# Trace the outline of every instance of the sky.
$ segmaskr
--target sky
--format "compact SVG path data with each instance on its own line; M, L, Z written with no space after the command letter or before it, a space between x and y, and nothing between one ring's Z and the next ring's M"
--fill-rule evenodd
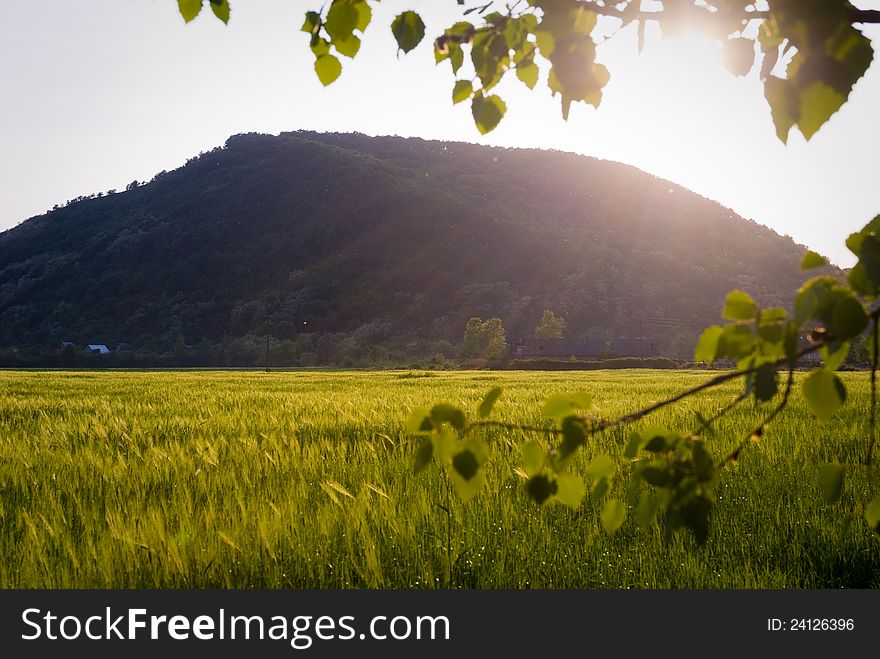
M413 8L425 18L428 38L438 34L460 16L455 0L385 0L377 8L358 57L344 62L343 76L328 88L321 87L313 71L307 36L299 31L306 10L320 8L321 0L231 0L232 16L226 27L206 9L194 22L185 25L174 0L57 0L5 3L0 38L0 231L69 199L111 189L181 166L190 157L224 143L229 136L245 132L276 133L301 129L476 142L500 146L557 149L626 163L687 187L848 266L855 262L842 241L880 212L877 171L880 136L876 123L880 102L880 64L875 62L851 94L849 102L807 143L794 129L787 146L778 141L757 74L735 79L720 65L720 45L696 33L669 40L649 29L643 55L637 53L635 26L617 32L598 47L597 57L612 73L599 109L575 104L568 122L562 121L559 104L542 81L531 93L512 75L495 90L507 102L508 113L497 129L485 137L476 132L467 103L451 105L452 72L447 62L435 67L430 38L406 56L398 56L389 25L396 13ZM880 25L864 30L880 49ZM861 1L859 7L880 9L880 2Z

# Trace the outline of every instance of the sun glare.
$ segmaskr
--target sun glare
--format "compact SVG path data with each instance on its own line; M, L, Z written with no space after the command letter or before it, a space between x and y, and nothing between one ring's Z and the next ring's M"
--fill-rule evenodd
M765 124L759 133L771 130L760 84L756 77L736 78L726 72L721 62L720 45L704 35L691 33L672 38L663 38L659 33L648 30L644 54L639 55L629 34L619 34L600 48L599 55L613 73L597 118L605 128L599 134L601 146L608 154L656 174L690 186L717 188L730 183L726 171L744 166L747 153L742 140L748 140L755 124ZM727 163L723 171L699 166L714 154ZM713 180L713 170L724 179Z

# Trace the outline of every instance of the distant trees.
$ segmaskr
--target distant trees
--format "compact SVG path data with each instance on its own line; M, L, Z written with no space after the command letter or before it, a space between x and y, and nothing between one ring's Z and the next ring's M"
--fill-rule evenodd
M506 339L505 332L501 318L495 317L483 321L478 317L472 317L467 323L462 344L462 357L495 359L501 356L506 348Z
M548 339L562 338L567 324L564 318L557 316L552 310L544 310L542 317L535 330L535 338Z
M181 335L177 335L173 348L174 356L179 359L183 359L186 355L186 347L184 337Z
M77 362L77 356L75 346L66 343L61 350L61 364L63 368L71 368L75 366Z

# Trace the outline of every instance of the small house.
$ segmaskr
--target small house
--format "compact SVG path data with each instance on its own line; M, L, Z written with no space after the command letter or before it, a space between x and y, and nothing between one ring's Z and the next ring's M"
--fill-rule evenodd
M658 355L655 343L643 337L638 338L622 338L609 341L560 338L547 339L531 338L521 339L512 350L517 357L570 358L583 358L598 359L608 357L649 357Z
M605 341L583 340L560 338L543 339L537 338L527 338L520 341L514 348L514 355L521 357L551 357L555 358L584 357L601 357L605 349L606 345Z
M615 357L637 357L644 358L658 355L655 343L644 337L637 337L635 338L620 338L612 339L609 344L608 352Z
M86 352L90 352L95 354L106 355L110 353L109 349L106 345L102 344L88 344L86 347Z

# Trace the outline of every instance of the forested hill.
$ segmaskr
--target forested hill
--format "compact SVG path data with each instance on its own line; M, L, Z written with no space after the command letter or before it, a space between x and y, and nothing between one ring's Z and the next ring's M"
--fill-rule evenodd
M62 341L104 344L157 353L191 348L216 361L248 361L269 319L273 345L286 339L290 360L332 361L388 349L410 354L453 353L470 316L501 317L509 340L531 335L544 308L566 317L569 337L602 338L648 335L667 353L688 353L699 330L717 320L724 293L740 287L765 304L785 304L804 278L798 267L803 247L692 192L628 166L560 152L506 149L414 139L297 132L273 136L253 134L233 136L225 145L124 192L82 198L0 234L0 345L7 353L52 350Z

